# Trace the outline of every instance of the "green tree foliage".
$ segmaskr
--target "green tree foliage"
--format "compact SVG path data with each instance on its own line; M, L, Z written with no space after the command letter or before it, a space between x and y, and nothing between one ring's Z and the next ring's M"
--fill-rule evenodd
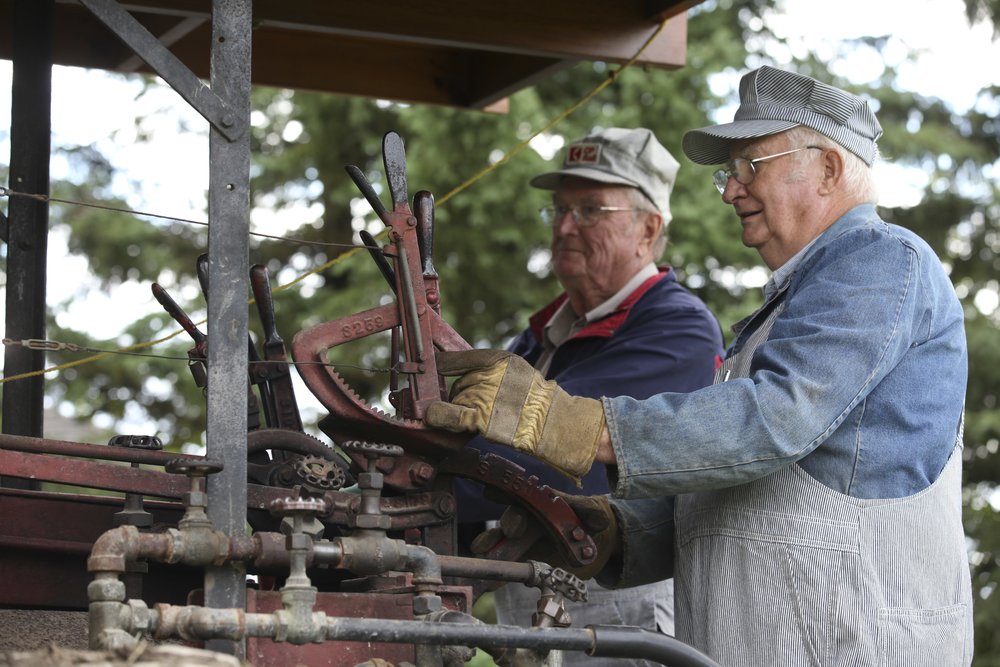
M1000 1L996 0L965 0L966 8L966 15L970 23L977 23L983 21L988 21L994 26L994 35L1000 35Z
M252 239L251 262L267 264L280 285L341 255L363 227L376 235L382 228L344 171L344 165L357 164L388 200L382 174L380 144L385 131L397 130L407 143L410 194L426 189L438 197L435 265L440 274L445 318L476 346L501 346L525 324L528 314L559 292L546 264L549 234L536 216L547 195L526 185L530 177L552 166L540 153L606 125L651 127L682 163L672 201L673 221L664 261L676 267L682 280L707 301L726 328L760 303L761 266L756 253L740 245L737 223L711 184L711 170L681 158L680 139L685 130L715 122L714 111L734 101L731 86L745 69L774 62L781 45L767 30L772 0L709 0L689 12L688 66L674 72L633 67L617 74L613 84L536 140L534 144L443 202L456 186L498 160L619 68L583 62L510 97L510 112L500 115L270 89L255 90L253 196L255 206L301 218L288 228L254 223L254 232L290 237L296 240ZM927 177L918 205L881 210L886 219L916 230L933 245L947 267L966 308L971 370L966 421L966 525L970 539L976 600L977 666L1000 665L1000 648L995 630L1000 620L998 518L1000 415L997 405L1000 311L981 306L1000 289L1000 214L997 203L996 165L1000 157L999 90L984 89L974 110L961 114L942 101L899 89L891 67L867 85L835 78L837 60L861 49L882 50L889 37L851 41L831 56L799 58L791 67L870 97L886 130L880 146L888 162L916 169ZM194 275L195 259L204 249L204 233L182 224L149 224L90 210L70 210L55 217L54 226L70 228L70 249L86 257L101 286L124 280L161 281L197 320L205 313ZM49 382L51 393L87 417L102 414L121 419L130 405L140 405L169 443L197 442L204 427L203 402L182 361L125 357L73 369ZM390 292L366 253L356 252L276 295L279 328L287 342L297 330L378 305ZM364 367L385 367L387 342L381 338L338 351L337 362ZM70 196L93 199L108 195L95 186L110 167L85 150L73 158L90 161L91 182L59 185ZM164 315L141 318L118 338L119 345L156 338L175 328ZM357 372L350 381L364 395L376 400L386 387L385 374ZM978 20L997 16L996 0L967 0L968 15ZM190 342L177 338L155 350L182 358ZM87 344L86 337L53 323L54 338Z

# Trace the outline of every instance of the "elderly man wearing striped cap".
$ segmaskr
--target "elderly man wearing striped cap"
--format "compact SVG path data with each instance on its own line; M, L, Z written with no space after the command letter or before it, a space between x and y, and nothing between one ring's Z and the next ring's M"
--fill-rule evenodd
M725 665L969 665L972 654L972 600L961 507L962 422L968 363L962 309L940 260L919 236L879 219L872 169L882 128L865 99L799 74L763 66L743 76L735 121L687 132L681 146L692 162L721 166L713 175L724 202L734 208L743 243L756 249L772 274L764 290L764 305L733 327L733 340L713 386L685 394L665 393L647 399L570 397L508 356L481 350L449 355L443 361L460 377L450 402L432 405L427 422L455 430L473 430L580 475L596 460L614 474L601 542L602 584L626 586L674 574L677 636ZM581 441L591 443L588 456L579 455Z

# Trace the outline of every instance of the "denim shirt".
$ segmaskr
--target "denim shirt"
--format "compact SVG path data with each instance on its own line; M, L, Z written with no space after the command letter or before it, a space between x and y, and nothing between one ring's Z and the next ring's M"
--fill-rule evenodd
M663 393L642 401L626 397L604 398L605 413L617 461L617 475L612 492L616 498L647 498L732 486L760 478L795 462L812 477L835 491L858 498L897 498L927 488L938 477L954 447L962 413L967 377L967 358L962 309L940 261L926 243L910 231L881 221L871 204L852 208L814 242L788 279L758 311L734 327L735 339L726 356L736 355L762 320L780 307L769 335L753 356L749 377L724 382L688 394ZM627 533L657 521L639 506L619 509ZM650 505L669 505L664 499Z

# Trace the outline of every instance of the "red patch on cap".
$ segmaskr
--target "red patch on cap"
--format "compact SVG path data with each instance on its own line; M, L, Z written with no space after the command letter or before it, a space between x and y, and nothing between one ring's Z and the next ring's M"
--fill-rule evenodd
M565 166L584 164L597 164L599 160L602 145L593 143L585 143L571 145L566 153Z

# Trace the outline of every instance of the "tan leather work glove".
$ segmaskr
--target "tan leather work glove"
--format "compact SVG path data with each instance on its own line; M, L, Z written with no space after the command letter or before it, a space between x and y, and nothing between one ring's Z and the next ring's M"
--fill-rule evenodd
M521 560L537 560L568 571L585 580L595 577L613 556L618 555L622 546L617 519L606 496L586 496L572 495L554 491L556 495L562 497L576 513L593 539L598 551L592 563L582 566L576 566L570 563L562 552L551 539L547 538L540 524L525 510L518 505L513 505L504 512L499 521L499 527L486 530L475 538L469 548L477 556L487 554L503 540L517 540L532 532L538 534L538 539L525 553Z
M444 375L460 375L452 387L450 402L436 402L429 405L424 416L427 424L455 432L477 432L492 441L535 456L577 482L592 466L605 423L603 405L599 400L569 395L554 382L547 380L522 358L511 353L492 350L468 350L437 353L438 372Z

